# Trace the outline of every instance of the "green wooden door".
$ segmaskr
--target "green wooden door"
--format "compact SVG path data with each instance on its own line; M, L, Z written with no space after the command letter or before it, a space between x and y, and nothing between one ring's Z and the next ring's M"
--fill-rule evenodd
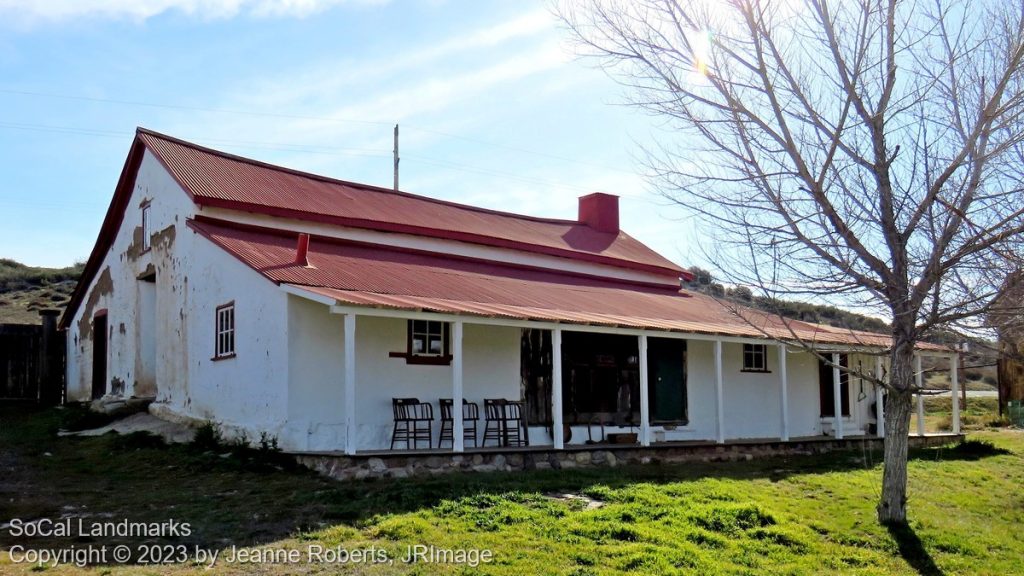
M686 367L686 341L681 339L648 338L649 392L651 407L650 417L652 422L687 422Z

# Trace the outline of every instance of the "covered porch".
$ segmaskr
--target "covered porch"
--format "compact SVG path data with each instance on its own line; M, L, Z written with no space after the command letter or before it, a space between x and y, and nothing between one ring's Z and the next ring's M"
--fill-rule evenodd
M486 461L503 454L589 453L601 449L616 451L653 448L658 451L786 443L803 446L812 443L883 438L885 424L879 387L828 365L802 349L762 338L578 323L569 320L517 319L496 312L452 313L359 305L307 287L282 285L290 297L289 327L311 331L311 344L296 342L290 358L288 441L282 443L291 452L355 457L480 455ZM485 401L492 398L522 403L523 446L484 445ZM414 398L431 405L430 443L392 445L394 426L393 398ZM885 376L885 361L866 345L829 345L818 350L837 364ZM441 399L477 404L479 416L474 442L461 433L466 424L463 410L451 410L451 438L440 448ZM443 325L439 342L429 331L415 335L420 351L432 352L413 359L414 326ZM929 350L921 353L948 358L954 396L958 388L956 354ZM326 374L329 381L310 387L306 368ZM945 441L959 436L959 407L954 402L952 428ZM749 370L750 355L762 355Z

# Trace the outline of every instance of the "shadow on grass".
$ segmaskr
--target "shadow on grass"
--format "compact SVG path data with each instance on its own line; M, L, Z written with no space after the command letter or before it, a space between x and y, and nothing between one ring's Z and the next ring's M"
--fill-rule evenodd
M943 572L936 564L911 526L899 523L890 523L885 526L889 533L897 543L900 556L921 576L943 576Z
M174 519L192 524L192 535L160 541L208 546L248 546L265 544L340 523L360 529L382 514L398 514L436 506L443 501L482 495L500 495L516 492L541 493L582 493L599 484L615 489L638 483L664 484L705 478L782 480L795 475L851 471L880 466L882 450L865 448L860 450L734 462L717 462L478 474L470 473L398 480L336 482L294 465L282 455L269 455L264 459L238 455L227 449L177 445L165 446L141 435L56 438L55 432L61 421L61 410L14 410L0 404L0 469L11 471L0 478L0 499L8 504L10 518L30 519L63 517L158 522ZM979 443L962 448L912 450L911 458L933 460L974 460L1006 451ZM32 545L64 546L67 540L35 538ZM0 547L13 543L7 530L0 530ZM132 544L132 539L114 539L102 544Z

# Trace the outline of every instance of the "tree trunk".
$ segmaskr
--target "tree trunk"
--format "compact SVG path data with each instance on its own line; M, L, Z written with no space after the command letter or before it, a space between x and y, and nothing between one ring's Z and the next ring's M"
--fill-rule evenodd
M906 508L907 478L907 465L910 417L912 410L913 356L913 345L905 343L894 347L890 375L890 389L886 397L884 409L885 416L884 467L881 499L877 508L879 522L885 524L905 524L907 520Z

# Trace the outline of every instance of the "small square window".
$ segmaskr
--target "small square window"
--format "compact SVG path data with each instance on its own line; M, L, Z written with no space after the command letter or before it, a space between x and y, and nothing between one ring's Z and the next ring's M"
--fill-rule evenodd
M762 344L743 344L743 371L750 371L767 372L767 346Z
M216 322L215 359L233 357L235 354L235 313L234 302L216 308Z
M151 247L150 243L151 229L151 204L147 203L142 207L141 212L142 247L143 251L149 250Z
M447 346L445 323L436 321L412 320L409 324L409 354L417 356L433 356L440 357L445 355Z

